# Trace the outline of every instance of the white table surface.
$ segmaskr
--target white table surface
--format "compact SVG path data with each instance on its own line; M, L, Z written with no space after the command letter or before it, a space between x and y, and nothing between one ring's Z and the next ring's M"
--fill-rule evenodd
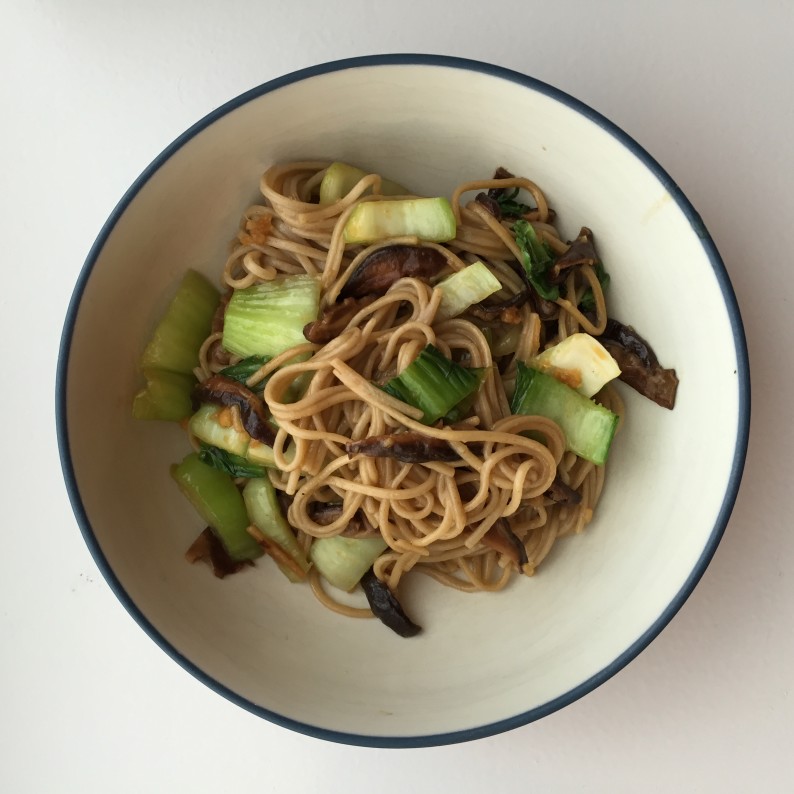
M794 235L794 4L787 2L530 2L294 2L3 0L0 4L1 271L7 288L0 298L5 373L1 392L3 557L0 576L0 792L214 792L591 791L794 792L794 529L792 522ZM127 186L163 147L199 117L240 92L288 71L340 57L390 51L435 52L490 61L541 78L590 104L628 131L664 165L701 213L724 258L744 314L753 378L753 426L744 482L723 542L698 588L668 628L634 662L595 692L535 724L475 743L431 749L390 751L339 746L291 733L244 712L200 684L163 653L130 618L99 574L72 516L61 476L55 440L53 385L60 331L72 287L96 233Z

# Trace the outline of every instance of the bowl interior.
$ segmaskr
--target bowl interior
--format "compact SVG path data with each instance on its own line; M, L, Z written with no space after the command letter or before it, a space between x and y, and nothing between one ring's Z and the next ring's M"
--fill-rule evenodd
M370 64L323 73L251 97L185 138L121 204L84 283L73 329L66 376L67 469L73 469L73 495L81 501L92 544L140 615L191 668L251 709L311 732L336 731L377 741L490 729L539 716L619 667L700 572L717 538L738 437L740 365L721 283L701 238L666 183L605 127L539 87L452 64ZM217 281L241 212L257 198L260 173L273 162L314 158L343 159L381 171L427 195L447 195L461 181L489 175L499 163L541 185L570 237L584 224L592 228L612 282L608 297L613 317L635 325L654 347L663 365L676 367L681 381L677 408L667 412L623 387L628 416L612 451L603 501L585 534L563 540L533 578L518 580L503 594L465 595L415 575L406 585L403 601L426 631L411 641L398 638L375 621L352 621L324 610L306 587L290 585L268 561L245 574L219 582L202 566L188 566L182 554L203 526L170 479L167 467L188 452L183 433L173 425L132 421L129 401L139 386L136 364L142 348L185 269L193 266Z

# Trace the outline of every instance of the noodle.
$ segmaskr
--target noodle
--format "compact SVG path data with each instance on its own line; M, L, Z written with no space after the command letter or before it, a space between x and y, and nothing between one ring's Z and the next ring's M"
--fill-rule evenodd
M291 499L286 516L305 551L315 539L338 536L358 514L389 546L374 564L375 574L393 590L410 571L422 572L443 585L467 592L496 591L506 587L515 573L533 574L560 537L581 532L592 518L603 487L604 469L567 452L560 427L544 417L510 414L509 401L518 362L526 362L545 347L579 331L599 335L607 324L604 294L592 266L583 266L565 281L565 296L552 303L553 316L541 318L528 303L518 308L521 330L514 352L494 361L483 325L468 316L435 322L441 293L420 278L402 278L385 293L358 310L341 333L326 345L302 344L271 360L245 381L250 388L264 385L264 400L278 426L274 451L276 467L268 471L272 485ZM522 259L509 225L493 216L478 202L461 203L463 195L494 188L521 188L531 195L536 206L527 217L557 255L569 247L559 239L545 196L537 185L525 178L489 179L464 183L454 190L451 203L458 223L456 238L444 246L410 237L386 240L364 247L345 246L342 230L348 217L361 202L380 201L381 177L369 174L338 202L322 206L312 201L329 163L312 161L280 164L265 171L260 184L265 203L247 209L223 270L223 284L237 290L284 275L309 273L322 280L321 309L333 305L353 272L374 251L395 243L433 248L446 258L446 273L460 270L476 259L485 262L503 285L494 298L505 300L522 292L523 281L511 264ZM454 425L425 425L421 413L374 385L404 370L427 344L487 373L468 417ZM397 431L417 431L430 438L445 440L461 457L453 462L404 463L392 458L347 455L345 443ZM504 518L527 552L524 566L482 540ZM369 610L340 604L324 589L316 569L308 574L314 594L329 609L354 617L370 616ZM197 376L202 381L223 368L212 357L222 335L216 332L207 338L200 352ZM579 504L555 503L545 494L557 477L581 496ZM337 502L342 509L332 522L323 524L311 517L316 502ZM595 313L587 317L576 307L585 289L593 290ZM598 399L619 414L623 408L615 391L607 387ZM298 376L309 382L301 398L290 402L287 391ZM239 425L239 411L231 419Z

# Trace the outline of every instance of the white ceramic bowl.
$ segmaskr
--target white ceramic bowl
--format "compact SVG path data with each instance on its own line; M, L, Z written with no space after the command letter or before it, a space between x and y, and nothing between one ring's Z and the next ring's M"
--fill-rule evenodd
M286 727L324 738L358 744L401 746L437 744L476 738L529 722L568 704L606 680L640 652L675 614L701 577L725 528L741 476L749 423L749 374L740 316L727 274L700 218L669 176L630 138L594 111L556 89L502 68L458 59L408 55L354 59L307 69L255 88L207 116L172 143L143 173L113 211L86 260L66 319L59 365L57 407L62 463L75 513L95 559L125 607L158 644L192 674L237 704ZM217 280L241 211L257 196L260 173L273 162L311 158L343 159L385 172L429 195L448 194L457 182L489 175L498 163L535 180L546 191L567 235L590 225L612 278L609 299L615 317L637 326L667 366L675 366L681 381L676 409L665 411L625 388L628 416L612 453L604 499L585 534L560 542L534 578L517 580L504 594L464 595L417 576L404 598L426 632L410 641L398 638L375 621L346 620L320 607L307 587L292 586L271 567L221 581L183 559L184 550L202 526L169 477L168 466L186 453L186 440L177 426L132 421L129 402L139 383L136 365L141 349L185 269L195 267Z

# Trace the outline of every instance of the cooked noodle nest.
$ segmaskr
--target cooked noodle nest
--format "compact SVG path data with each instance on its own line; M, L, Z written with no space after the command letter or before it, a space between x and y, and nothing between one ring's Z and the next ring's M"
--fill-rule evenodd
M302 343L271 360L247 381L252 389L267 379L263 397L278 426L272 484L291 498L287 518L305 549L315 539L341 534L356 514L386 541L387 549L375 563L374 572L393 589L409 571L421 571L444 585L468 592L502 590L516 573L532 574L562 536L580 532L591 519L603 487L604 469L565 451L565 438L556 423L539 416L511 415L509 402L517 361L528 361L545 345L579 331L597 334L604 330L607 315L603 292L592 267L584 266L564 283L567 299L556 300L556 318L542 320L526 303L519 308L521 333L514 354L495 362L482 327L466 316L436 322L440 291L418 278L401 278L387 293L362 307L338 336L325 345ZM391 200L378 194L381 180L375 173L364 178L343 199L324 207L312 201L329 162L310 161L280 164L265 171L260 184L264 202L245 211L239 233L223 269L223 284L237 290L287 274L311 274L321 280L321 308L333 305L354 269L377 248L398 243L433 247L444 255L450 273L480 259L502 282L501 299L521 291L522 281L511 264L522 257L507 224L494 218L478 203L463 197L495 187L518 187L532 195L536 208L530 217L537 233L558 253L567 249L549 218L548 202L539 187L526 178L488 179L460 184L451 198L458 225L456 240L440 245L411 238L390 239L367 246L345 246L342 229L358 202ZM487 371L469 416L454 425L422 424L422 412L392 397L378 386L407 367L428 343L450 356ZM461 458L453 462L404 463L392 458L347 454L347 442L410 429L448 442ZM482 541L501 518L524 545L528 560L520 572L515 562ZM224 367L212 356L222 337L216 332L203 344L197 376L203 380ZM582 496L579 505L557 504L544 494L557 476ZM315 573L310 578L316 595L328 607L356 617L369 616L370 610L344 606L326 592ZM311 518L312 502L339 502L342 511L332 523L320 524ZM595 295L595 316L585 317L575 306L588 287ZM288 388L298 377L309 383L301 399L285 402ZM613 411L623 411L617 394L607 386L598 399Z

